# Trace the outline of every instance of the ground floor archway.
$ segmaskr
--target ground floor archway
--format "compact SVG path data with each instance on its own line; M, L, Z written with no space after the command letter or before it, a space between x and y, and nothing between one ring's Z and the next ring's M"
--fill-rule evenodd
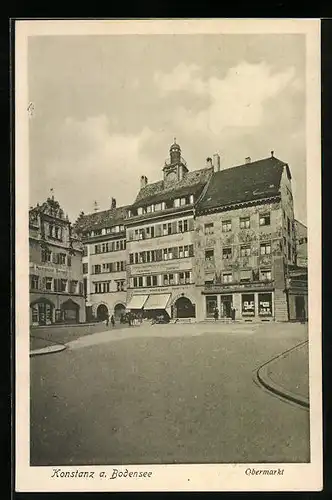
M195 306L191 301L189 298L182 296L184 297L179 297L174 303L172 307L172 314L173 318L195 318L196 316Z
M30 304L31 316L31 324L36 325L47 325L53 323L54 319L54 312L55 306L50 300L45 298L40 299Z
M109 315L108 308L105 304L100 304L97 308L96 312L97 320L99 321L103 321L107 319Z
M61 320L66 323L78 323L79 321L79 312L80 306L75 302L71 299L66 300L61 306Z
M120 303L119 303L115 305L114 310L114 315L115 319L120 319L123 314L125 314L126 308L124 304Z

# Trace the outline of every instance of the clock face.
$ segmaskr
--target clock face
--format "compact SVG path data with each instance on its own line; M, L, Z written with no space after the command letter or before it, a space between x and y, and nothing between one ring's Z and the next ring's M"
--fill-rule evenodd
M172 172L169 172L167 176L167 180L172 182L177 180L177 175L175 171L170 171Z

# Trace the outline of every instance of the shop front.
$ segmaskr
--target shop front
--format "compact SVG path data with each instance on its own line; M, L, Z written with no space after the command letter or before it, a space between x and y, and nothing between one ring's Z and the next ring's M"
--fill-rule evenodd
M242 293L238 292L230 293L220 293L208 294L204 293L205 297L205 315L206 319L218 318L219 319L233 319L247 321L269 321L274 319L274 291L268 291L261 292L253 291L246 291Z
M171 313L171 309L169 305L171 294L143 294L141 295L133 295L126 307L127 312L131 312L132 316L142 320L142 319L155 320L159 320L163 319L167 323L170 319Z
M54 322L55 306L50 300L45 298L41 298L31 303L30 308L30 324L34 326L43 326L52 324Z

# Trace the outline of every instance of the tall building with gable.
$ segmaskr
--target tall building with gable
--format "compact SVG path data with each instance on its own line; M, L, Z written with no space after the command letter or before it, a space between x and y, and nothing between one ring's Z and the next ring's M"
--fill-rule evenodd
M82 259L83 247L58 201L52 195L41 205L29 209L29 242L30 262L29 266L30 276L30 325L49 325L53 323L77 323L85 321L85 303L83 287Z

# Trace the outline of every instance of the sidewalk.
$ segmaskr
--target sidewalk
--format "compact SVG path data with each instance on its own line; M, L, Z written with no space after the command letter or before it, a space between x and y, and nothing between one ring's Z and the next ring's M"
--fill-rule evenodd
M297 404L305 408L309 408L309 370L308 343L304 342L266 363L257 370L257 380L267 389L273 393L281 397Z

